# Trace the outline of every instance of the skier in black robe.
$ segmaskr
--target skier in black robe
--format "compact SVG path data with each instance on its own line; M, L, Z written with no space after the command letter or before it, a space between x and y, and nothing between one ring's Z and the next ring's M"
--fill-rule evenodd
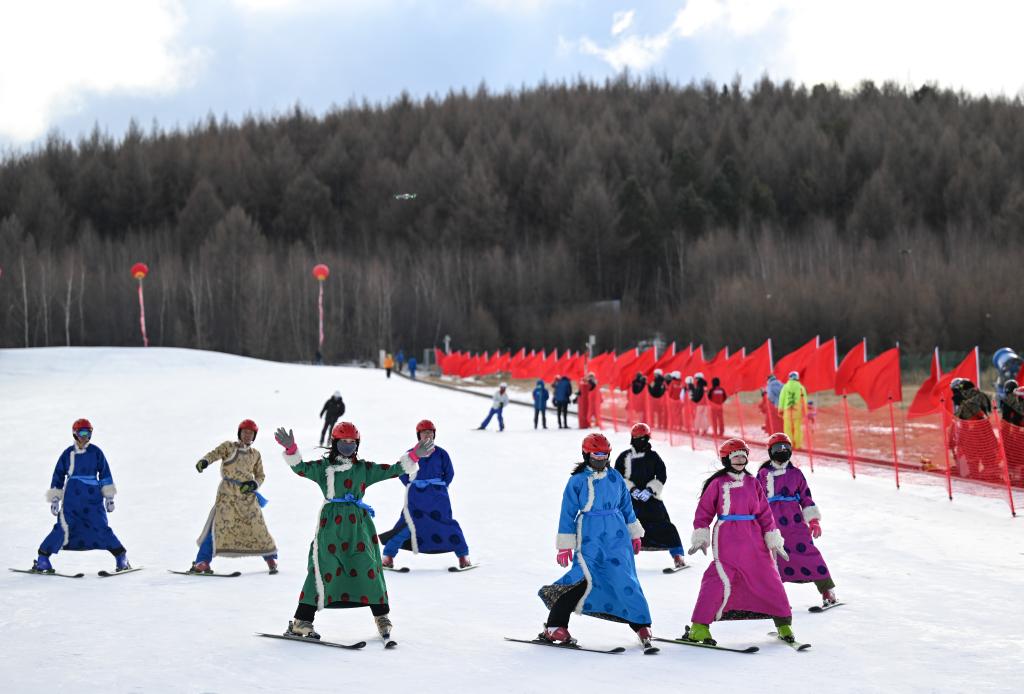
M662 500L662 495L667 476L665 463L650 446L651 428L643 422L634 425L631 430L631 448L619 454L614 468L622 475L631 494L634 511L645 533L642 539L642 549L651 551L668 550L673 558L674 569L685 568L684 551L678 531L671 521L667 510Z

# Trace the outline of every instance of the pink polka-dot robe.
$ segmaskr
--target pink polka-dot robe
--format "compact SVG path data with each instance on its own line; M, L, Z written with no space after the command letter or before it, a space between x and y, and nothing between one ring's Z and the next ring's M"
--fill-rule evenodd
M714 479L701 496L694 518L695 538L710 531L710 548L714 559L704 574L692 619L694 623L707 624L720 620L761 619L776 617L791 617L791 609L775 564L765 544L765 533L777 532L772 513L760 483L748 473L737 474L729 472ZM731 515L754 516L751 520L720 520Z
M800 469L788 462L781 465L769 462L759 470L757 476L768 499L777 526L781 532L785 542L784 548L790 557L789 561L777 558L779 573L784 582L805 583L832 578L820 552L813 543L808 522L814 518L821 518L812 496L804 475Z

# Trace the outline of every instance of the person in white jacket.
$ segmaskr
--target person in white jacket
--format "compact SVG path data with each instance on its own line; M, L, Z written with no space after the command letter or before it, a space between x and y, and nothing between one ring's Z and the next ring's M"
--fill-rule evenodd
M503 382L499 385L499 390L493 395L491 408L487 416L478 429L482 430L486 429L493 416L497 415L499 431L504 431L503 409L509 402L509 397L507 393L507 384Z

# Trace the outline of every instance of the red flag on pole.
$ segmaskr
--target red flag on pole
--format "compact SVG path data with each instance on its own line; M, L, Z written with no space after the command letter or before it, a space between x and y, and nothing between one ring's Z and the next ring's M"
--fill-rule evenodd
M902 400L901 382L899 363L899 348L895 347L882 353L874 359L861 365L855 372L848 385L849 389L861 395L868 407L869 411L873 411L893 402L898 402Z
M952 412L952 399L950 393L950 384L954 378L965 378L972 381L976 386L980 384L980 365L978 348L974 347L967 355L951 372L940 377L933 388L932 396L937 404L944 400Z
M808 362L805 368L800 375L801 382L809 394L827 390L831 390L835 387L836 373L836 340L834 337L819 346Z
M863 340L850 350L839 365L836 375L835 382L835 393L839 395L843 395L851 391L850 382L855 373L866 361L866 339L861 339Z
M774 373L778 379L784 383L788 380L788 374L794 371L798 372L802 381L804 371L818 349L819 345L819 337L815 336L812 340L790 353L779 359L776 364L774 369Z
M939 351L937 346L933 351L930 369L930 375L917 391L905 415L910 418L932 415L941 411L941 403L935 392L935 387L941 377L941 369L939 361Z
M771 343L770 339L744 358L737 369L734 385L737 392L744 391L756 391L764 387L768 376L772 373L771 352Z

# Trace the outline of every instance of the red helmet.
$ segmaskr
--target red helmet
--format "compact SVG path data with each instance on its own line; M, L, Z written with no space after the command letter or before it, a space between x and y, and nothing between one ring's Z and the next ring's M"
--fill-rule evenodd
M749 456L749 449L747 445L742 439L736 438L732 438L724 441L719 450L720 458L727 460L731 454L741 451L745 453Z
M244 429L248 429L253 431L253 439L255 440L256 435L258 432L258 427L254 421L250 419L243 419L239 424L237 428L238 434L237 434L240 439L240 432Z
M350 439L359 442L360 440L360 434L355 425L350 422L341 422L333 427L331 434L333 440L344 439Z
M417 423L415 430L417 435L423 431L432 431L436 434L436 428L434 424L430 420L424 419Z
M84 418L79 418L73 423L72 428L72 432L75 433L82 429L87 429L93 432L93 427L91 423L88 419Z
M643 437L649 437L653 434L651 428L646 423L640 422L631 427L630 436L633 439Z
M597 433L590 433L584 439L582 445L582 450L584 454L588 454L600 452L610 454L611 450L611 445L609 441L603 434Z
M789 436L784 433L779 432L771 435L767 442L767 447L769 450L775 445L781 443L788 444L792 449L792 442Z

